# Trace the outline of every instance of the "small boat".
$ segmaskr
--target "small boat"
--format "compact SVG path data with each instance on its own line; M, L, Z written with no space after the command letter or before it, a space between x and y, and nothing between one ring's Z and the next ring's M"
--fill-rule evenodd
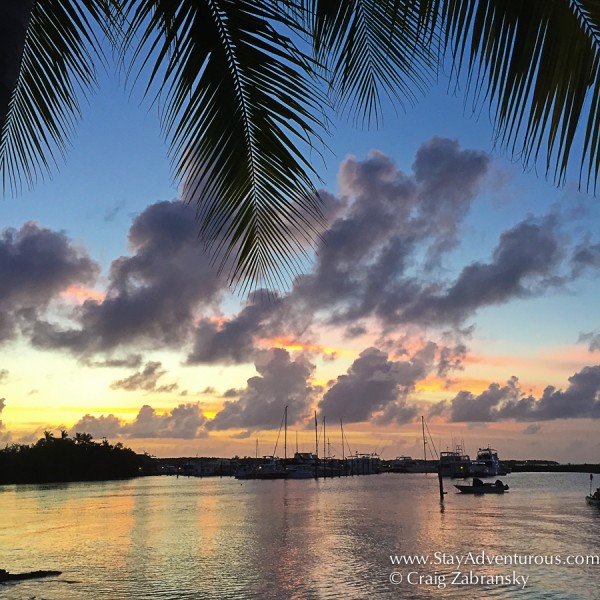
M600 506L600 486L592 493L592 488L593 474L589 474L590 484L590 492L588 496L586 496L586 501L588 505L596 506Z
M484 483L479 479L475 478L472 485L454 485L461 493L472 494L484 494L488 493L495 494L502 494L509 490L509 486L498 480L494 483Z

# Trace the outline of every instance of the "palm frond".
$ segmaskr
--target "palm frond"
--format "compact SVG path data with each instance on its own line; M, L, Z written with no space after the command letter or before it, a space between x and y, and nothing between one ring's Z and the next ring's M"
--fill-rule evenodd
M317 61L326 69L334 106L339 110L350 114L368 126L380 124L382 113L382 94L388 97L394 105L414 104L419 96L425 93L436 76L439 58L438 29L433 18L437 14L430 11L430 0L350 0L341 2L337 0L301 0L305 26L309 32Z
M80 99L93 87L95 80L95 61L101 56L100 45L94 33L94 23L97 31L106 27L106 19L111 12L112 1L106 0L32 0L26 1L12 0L3 7L4 22L0 50L4 63L0 73L0 165L3 189L11 188L14 193L19 191L24 183L30 186L41 176L47 173L66 151L73 128L80 115Z
M315 173L307 154L320 139L318 133L321 126L320 109L324 97L311 78L311 61L295 47L285 32L293 23L270 3L257 0L184 0L180 2L165 0L125 1L129 35L124 46L131 48L138 73L148 70L150 83L146 89L161 106L163 128L170 142L175 176L183 182L183 199L196 204L201 236L215 262L233 284L254 285L265 283L279 288L296 273L306 249L316 240L322 218L319 198L312 180Z
M557 184L564 182L569 161L574 152L576 161L581 163L580 181L588 189L596 190L600 165L599 140L600 134L600 4L597 0L445 0L442 10L448 45L454 54L457 68L467 71L467 91L478 108L484 101L489 103L499 145L521 159L525 166L544 161L547 175L552 173ZM584 140L581 145L573 145L579 134Z

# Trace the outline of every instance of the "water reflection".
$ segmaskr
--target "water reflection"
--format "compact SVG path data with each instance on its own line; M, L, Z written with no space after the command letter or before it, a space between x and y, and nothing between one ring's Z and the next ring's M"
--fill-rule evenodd
M239 598L274 600L396 598L543 598L592 600L600 566L516 565L480 564L459 567L453 562L434 561L434 556L553 555L594 555L600 546L599 509L585 505L585 479L577 474L512 474L509 495L464 496L449 491L441 505L436 475L389 475L326 480L237 481L232 479L149 478L125 482L70 484L63 486L5 486L0 497L0 566L15 572L42 568L63 570L63 577L41 582L27 582L0 589L16 600L34 597L61 600L96 598L101 600ZM447 583L457 570L497 576L513 572L529 577L528 586L483 584L464 588L437 585L445 576ZM390 555L407 556L430 555L429 565L391 566ZM403 574L403 582L395 587L389 579L393 570ZM413 581L423 575L424 584L407 583L409 572Z

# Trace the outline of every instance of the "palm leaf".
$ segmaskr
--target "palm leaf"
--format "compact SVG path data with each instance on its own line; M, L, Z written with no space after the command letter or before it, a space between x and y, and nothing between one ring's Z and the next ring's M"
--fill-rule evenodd
M24 183L32 186L39 176L45 175L66 151L73 128L80 114L80 99L92 88L95 80L94 60L101 56L99 43L94 34L94 23L97 30L105 28L112 2L100 0L65 1L53 0L7 0L0 8L2 19L0 42L0 165L3 189L9 187L17 193Z
M319 199L312 178L315 174L307 153L319 139L320 113L323 96L311 78L312 68L310 60L294 46L285 32L294 25L284 12L274 10L271 3L251 0L211 0L174 2L167 0L134 0L124 3L129 22L125 48L132 49L137 75L144 74L150 82L146 90L161 107L162 123L171 145L175 176L183 181L183 198L196 204L201 236L213 260L233 284L254 285L264 283L277 287L284 285L300 267L307 248L316 240L322 218Z
M499 145L520 158L525 166L544 161L546 173L552 173L557 184L564 182L571 154L581 165L580 182L595 192L600 168L600 2L592 0L448 0L436 3L446 30L448 48L452 50L458 71L467 70L467 92L473 99L476 108L488 101ZM580 135L583 143L573 146Z
M395 105L414 104L419 96L425 93L436 76L438 61L438 31L429 7L429 0L350 0L343 2L336 0L301 0L305 26L309 32L316 59L326 69L333 105L340 111L353 114L355 121L360 120L368 126L380 124L382 113L382 93Z

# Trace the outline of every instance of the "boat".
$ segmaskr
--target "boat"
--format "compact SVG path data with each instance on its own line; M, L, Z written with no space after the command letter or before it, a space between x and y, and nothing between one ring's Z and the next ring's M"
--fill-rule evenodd
M586 500L587 504L595 506L600 506L600 486L592 493L592 488L593 474L590 474L590 492L588 496L586 496Z
M389 472L396 473L430 473L437 472L437 466L436 461L419 460L408 456L399 456L390 464Z
M244 465L235 470L234 474L234 478L240 480L255 479L256 466Z
M498 475L502 472L502 467L498 457L497 451L489 446L486 448L478 448L477 457L475 463L482 468L478 469L482 474L478 476L489 476L493 477ZM477 467L473 474L477 477Z
M293 459L289 460L285 466L288 473L288 479L308 479L315 478L318 473L317 467L318 463L318 459L315 454L308 452L295 452Z
M273 457L264 457L260 463L239 468L233 476L237 479L259 479L264 480L269 479L287 479L289 474L281 462Z
M254 473L254 479L286 479L289 474L281 462L273 458L273 459L258 466Z
M479 478L474 478L472 484L473 485L454 485L461 493L472 494L483 494L487 493L496 494L502 494L509 490L509 486L505 484L500 480L498 480L494 483L483 483Z
M454 478L464 478L472 476L471 467L472 461L468 455L463 455L461 449L458 445L456 451L449 451L441 452L439 466L441 475Z
M389 468L389 472L396 473L407 473L410 466L417 462L409 456L397 456L391 463Z
M253 463L246 464L236 470L233 476L237 479L258 479L262 480L287 479L290 474L286 468L287 458L287 417L288 407L286 404L284 411L278 435L273 454L270 456L264 456L260 462L257 457ZM277 445L282 428L284 429L284 460L276 458ZM258 439L257 441L257 456L258 454Z
M315 478L315 466L307 464L287 464L286 468L288 475L288 479L310 479Z
M472 461L471 468L471 473L473 477L489 477L498 475L495 469L491 469L485 462L477 460Z

